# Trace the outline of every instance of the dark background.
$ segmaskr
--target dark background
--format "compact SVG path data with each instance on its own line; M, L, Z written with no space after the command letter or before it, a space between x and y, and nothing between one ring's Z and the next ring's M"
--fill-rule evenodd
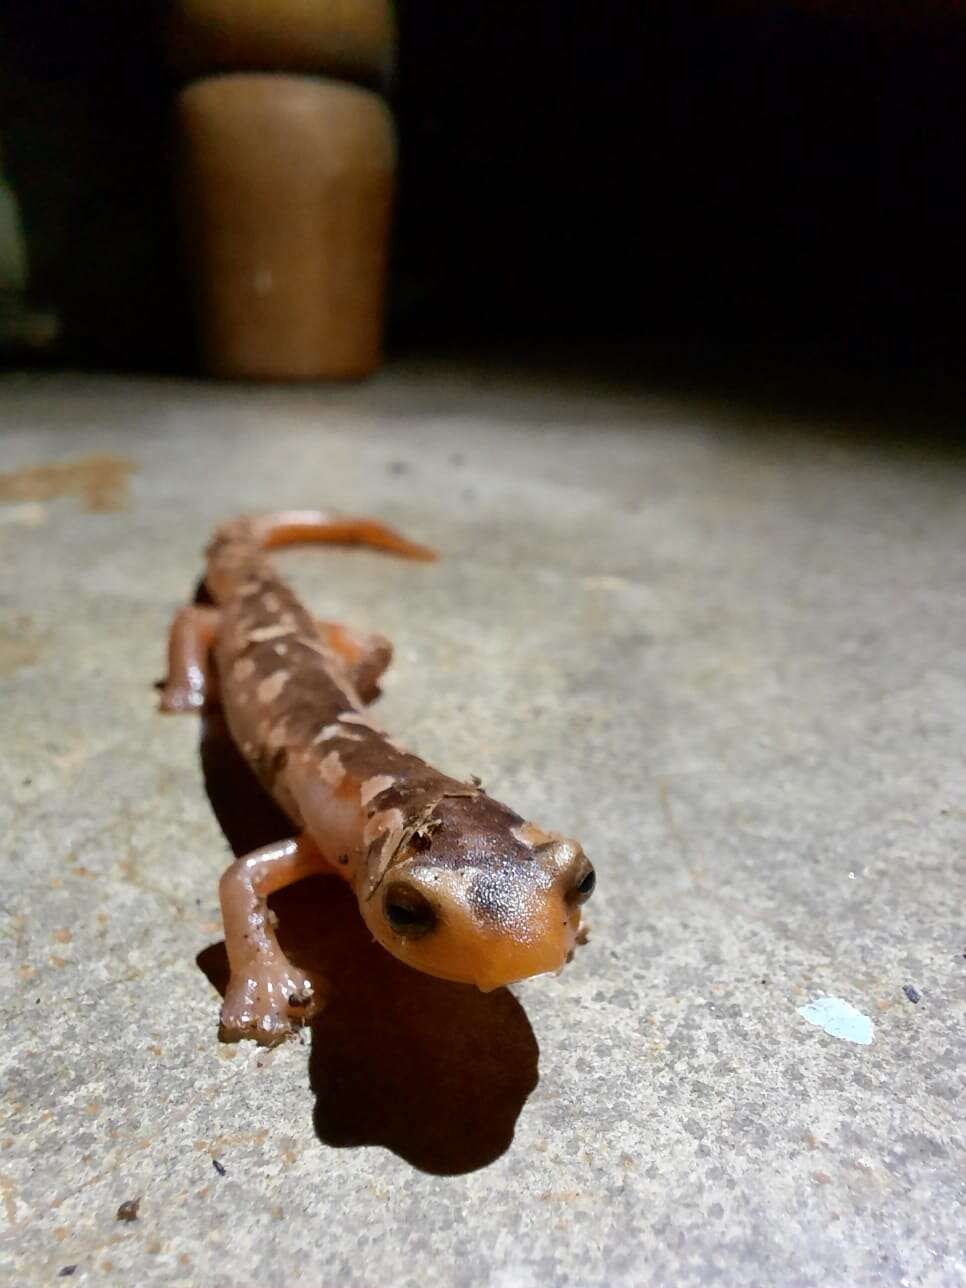
M400 134L401 162L390 315L390 348L556 341L715 346L726 344L821 346L854 362L893 365L957 361L962 348L966 187L963 147L966 17L957 9L850 7L767 4L727 11L720 5L628 0L455 3L409 0L398 6L400 45L393 99ZM55 360L119 367L193 369L168 184L168 117L172 88L159 51L158 5L134 0L9 0L0 7L0 142L4 171L21 204L29 247L32 301L55 309L63 323Z

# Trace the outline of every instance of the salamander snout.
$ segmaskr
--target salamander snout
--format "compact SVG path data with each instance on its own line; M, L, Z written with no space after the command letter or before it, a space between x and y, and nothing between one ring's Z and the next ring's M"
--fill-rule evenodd
M396 866L375 898L363 899L360 906L373 935L399 959L424 972L451 980L473 983L485 991L537 974L559 970L572 952L580 928L581 908L595 889L595 870L577 842L542 833L527 859L512 851L469 863L455 861L463 856L423 849Z

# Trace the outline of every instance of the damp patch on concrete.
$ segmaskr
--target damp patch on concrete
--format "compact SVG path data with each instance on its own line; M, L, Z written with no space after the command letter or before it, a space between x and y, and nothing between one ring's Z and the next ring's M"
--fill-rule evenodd
M64 496L78 496L86 509L93 512L124 510L128 503L128 479L135 466L134 462L120 455L88 455L72 460L48 462L0 474L0 502L38 503Z

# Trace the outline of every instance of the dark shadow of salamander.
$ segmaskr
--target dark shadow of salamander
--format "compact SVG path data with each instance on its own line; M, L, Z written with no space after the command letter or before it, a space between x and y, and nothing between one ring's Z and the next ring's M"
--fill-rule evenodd
M523 1007L506 988L484 995L471 986L437 980L404 966L373 941L360 916L351 890L337 877L305 880L271 898L270 905L278 917L278 938L293 962L328 982L328 1002L313 1026L309 1074L316 1100L313 1125L321 1141L333 1147L383 1146L425 1172L442 1175L462 1174L490 1164L509 1148L518 1116L538 1081L539 1048ZM216 817L236 856L291 834L291 824L262 789L230 739L218 709L202 717L201 760L207 791ZM227 961L223 942L202 951L197 964L222 994L227 981ZM212 1009L213 1038L217 1017Z

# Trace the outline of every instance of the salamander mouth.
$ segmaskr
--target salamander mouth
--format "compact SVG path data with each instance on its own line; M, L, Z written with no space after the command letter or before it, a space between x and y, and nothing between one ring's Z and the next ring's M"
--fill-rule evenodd
M489 993L530 979L559 974L560 966L508 979L500 979L493 982L486 981L482 982L476 979L436 969L421 968L421 972L450 983L459 984L477 988L481 993Z
M515 962L494 962L490 968L462 973L447 970L437 963L420 963L419 968L422 972L447 982L475 986L480 992L488 993L538 977L559 974L571 955L572 945L568 942L534 956L528 961L526 957Z

